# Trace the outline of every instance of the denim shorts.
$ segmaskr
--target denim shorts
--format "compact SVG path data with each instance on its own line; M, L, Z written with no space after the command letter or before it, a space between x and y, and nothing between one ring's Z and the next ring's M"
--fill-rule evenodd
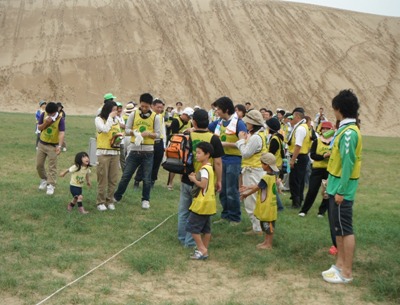
M260 221L261 228L266 234L270 235L274 233L275 229L275 221L269 222Z
M211 226L210 215L201 215L191 212L190 213L187 222L186 227L186 231L193 234L202 234L211 233Z
M70 191L73 197L78 197L76 196L82 195L82 188L80 187L75 186L71 185L70 186Z

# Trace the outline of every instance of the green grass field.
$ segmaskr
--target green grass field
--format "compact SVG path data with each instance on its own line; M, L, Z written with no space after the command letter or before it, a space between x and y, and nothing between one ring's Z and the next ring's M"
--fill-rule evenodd
M91 176L92 189L84 188L84 206L91 213L87 215L66 212L66 206L70 199L69 188L69 177L59 178L54 197L38 190L39 180L35 166L35 152L34 115L0 113L0 135L1 139L0 154L1 171L0 176L0 230L1 234L0 253L0 294L1 304L35 304L65 285L78 278L145 234L171 215L176 213L179 199L179 181L175 178L175 191L171 192L166 189L166 172L160 168L160 178L151 194L151 209L145 212L140 206L140 192L134 192L131 185L115 211L99 212L95 209L96 185L95 167ZM339 291L337 304L345 303L346 289L357 294L357 304L370 303L394 304L400 302L400 189L398 183L400 179L398 155L400 151L400 142L398 138L364 137L362 175L355 205L354 216L357 243L354 266L355 282ZM319 196L308 216L304 218L297 217L297 212L288 208L279 214L273 250L269 252L255 251L256 237L249 237L242 234L250 224L246 214L241 225L235 227L214 225L209 261L201 263L233 270L239 279L245 281L255 277L258 281L271 281L271 273L276 275L289 273L300 274L314 283L308 287L314 294L318 305L318 293L332 289L320 278L320 272L328 268L335 260L326 252L331 247L327 219L316 218ZM177 219L174 215L159 228L91 274L53 297L46 304L203 304L202 300L192 296L189 291L175 301L146 297L151 291L121 292L121 287L128 281L136 280L142 282L163 279L167 288L170 275L188 274L198 270L188 258L189 250L181 247L176 238ZM85 116L68 116L66 138L68 150L59 157L58 172L72 165L75 154L80 151L87 151L89 138L94 135L94 118ZM290 295L295 293L294 287L289 285L282 298L269 303L274 304L305 304L309 303ZM238 296L233 300L220 301L216 292L214 304L266 304L262 296L256 300ZM289 194L284 194L283 199L285 207L290 207ZM170 291L174 294L174 287L171 283Z

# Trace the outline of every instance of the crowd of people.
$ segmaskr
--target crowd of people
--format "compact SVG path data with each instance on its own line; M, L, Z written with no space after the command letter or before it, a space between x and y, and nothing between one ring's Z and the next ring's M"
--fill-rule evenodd
M158 174L170 136L176 134L187 134L190 157L185 173L181 175L170 172L165 186L172 192L174 176L180 176L180 196L178 208L178 239L183 246L195 248L192 259L203 260L208 258L208 249L211 238L211 216L216 214L216 194L222 207L219 217L213 224L236 226L242 222L241 200L252 225L246 235L265 235L265 240L256 247L265 250L272 248L278 212L284 209L279 195L283 190L290 191L291 208L299 210L299 217L305 217L310 210L323 184L323 194L317 217L324 217L328 213L332 243L331 253L337 255L336 264L322 273L323 279L331 283L347 283L352 281L352 264L355 242L352 226L352 208L360 174L362 142L358 124L359 101L351 90L342 90L332 101L335 123L329 122L321 107L314 120L307 116L303 106L289 112L279 108L274 112L265 108L258 110L249 102L235 105L229 97L222 97L213 102L208 111L198 106L184 107L182 101L167 107L163 101L147 93L140 95L138 103L128 102L124 108L112 93L107 93L94 121L97 134L96 149L97 196L96 201L98 211L114 210L121 199L134 175L134 188L139 189L142 182L141 208L149 210L152 189L158 179ZM65 148L65 114L61 103L40 101L37 116L37 171L41 179L39 189L46 190L47 195L53 195L56 186L57 168L57 157ZM62 177L71 172L70 190L72 195L72 200L66 209L71 212L76 204L82 214L88 213L83 207L82 186L86 183L90 186L90 161L87 153L81 152L75 156L75 164L61 173ZM305 184L309 186L304 200ZM48 172L44 167L47 158Z

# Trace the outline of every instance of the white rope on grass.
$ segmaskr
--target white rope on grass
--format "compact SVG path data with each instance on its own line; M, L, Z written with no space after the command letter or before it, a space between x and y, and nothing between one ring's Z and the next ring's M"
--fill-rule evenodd
M148 235L154 231L162 225L172 217L176 215L178 213L174 213L168 217L154 228L124 248L106 260L94 268L84 274L78 278L59 289L35 305L39 305L42 304L48 300L52 297L60 292L69 286L70 286L91 273L111 260L127 249L135 244Z

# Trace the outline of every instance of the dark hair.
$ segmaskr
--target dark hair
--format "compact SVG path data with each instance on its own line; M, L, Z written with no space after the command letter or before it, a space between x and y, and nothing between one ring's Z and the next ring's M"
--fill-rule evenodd
M255 125L253 125L253 128L250 132L252 135L258 131L262 128L263 128L263 126Z
M80 152L76 154L75 159L75 164L78 168L77 170L78 172L81 168L82 164L82 158L85 157L89 157L89 155L85 152ZM87 165L90 166L90 165L91 164Z
M349 90L344 90L340 91L338 95L333 98L332 103L332 108L339 111L345 119L346 118L357 118L358 114L359 107L360 107L357 96L355 95L351 89L347 89Z
M270 110L266 110L267 114L268 112L271 118L273 116L273 112Z
M267 112L267 109L265 108L260 108L259 110L260 112L263 111Z
M58 108L57 104L53 102L49 102L46 106L45 111L47 112L45 113L51 114L57 112L58 112Z
M311 121L311 117L309 116L304 116L305 120L306 118L306 123L310 122Z
M99 115L99 116L105 120L107 120L109 115L112 111L112 108L115 106L117 106L116 102L112 101L106 101L103 106Z
M181 107L182 105L183 107L183 103L181 102L176 102L176 105L177 107L179 103Z
M222 97L218 99L215 102L216 107L218 107L223 113L227 113L230 115L232 115L235 111L233 103L231 99L227 97ZM246 110L245 111L246 113Z
M152 95L148 93L145 93L140 96L139 102L143 102L151 105L153 101L153 99Z
M244 105L240 104L238 104L234 106L236 107L234 108L237 108L237 110L242 111L245 115L247 111Z
M279 113L283 116L285 115L285 110L280 110L276 112ZM272 112L271 111L271 113L272 113Z
M160 99L157 98L153 100L152 105L154 106L158 104L162 104L165 105L163 101Z
M245 105L251 105L251 103L249 102L245 102Z
M214 149L212 145L208 142L201 141L203 142L198 143L196 147L196 149L198 148L202 150L205 154L210 154L208 155L212 156L214 152Z
M193 119L196 123L198 128L205 129L203 128L207 128L209 123L208 118L208 114L206 110L202 109L197 109L193 114Z

